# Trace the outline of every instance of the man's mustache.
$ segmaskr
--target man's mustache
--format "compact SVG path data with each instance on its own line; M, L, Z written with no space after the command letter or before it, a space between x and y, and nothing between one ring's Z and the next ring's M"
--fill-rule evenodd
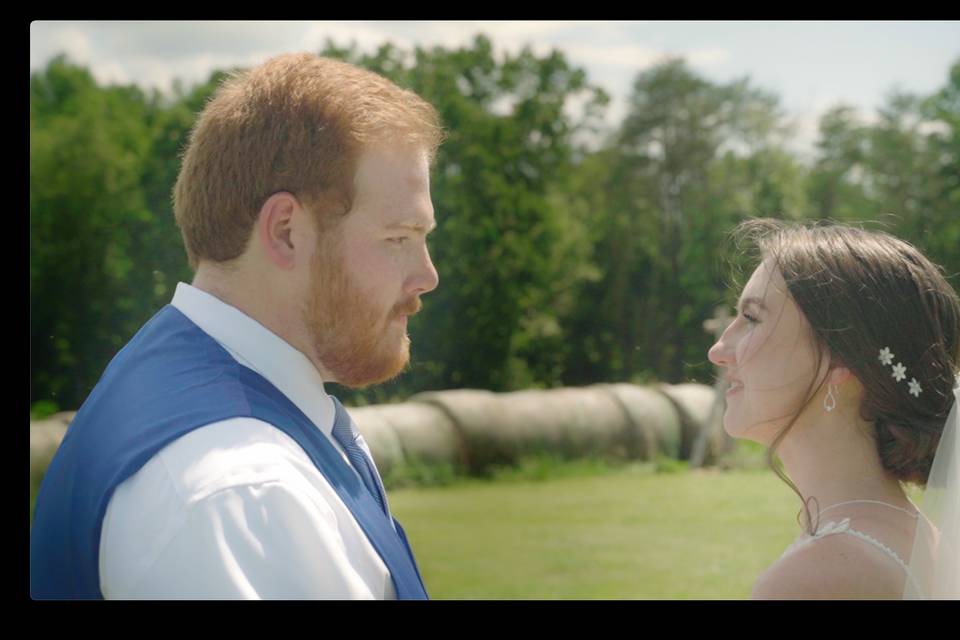
M422 303L418 296L410 300L400 303L395 308L393 313L397 316L406 315L411 316L419 312L422 308Z

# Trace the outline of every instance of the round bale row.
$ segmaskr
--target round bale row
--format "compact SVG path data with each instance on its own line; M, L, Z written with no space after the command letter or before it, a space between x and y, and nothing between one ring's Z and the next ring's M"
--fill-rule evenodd
M686 460L697 437L707 425L715 395L712 387L696 384L641 386L630 384L598 384L593 386L503 393L466 389L418 393L403 403L349 408L350 412L369 445L381 474L404 462L452 464L476 475L493 465L512 464L526 455L547 453L566 458L595 456L650 460L659 455ZM31 470L43 472L74 414L66 411L43 421L31 422Z
M493 465L509 465L528 455L548 453L567 458L594 456L649 460L659 455L686 460L697 437L707 426L715 396L712 387L696 384L666 385L646 387L630 384L599 384L586 387L501 393L466 389L417 393L404 403L353 408L349 409L372 451L382 473L403 462L444 462L454 464L476 475Z

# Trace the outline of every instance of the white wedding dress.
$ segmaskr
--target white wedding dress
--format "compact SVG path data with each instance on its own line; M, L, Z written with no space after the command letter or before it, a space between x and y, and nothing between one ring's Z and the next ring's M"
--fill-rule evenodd
M921 590L916 578L911 571L908 564L892 549L881 541L870 535L850 527L850 518L844 518L838 521L828 521L820 525L817 531L813 535L802 533L784 552L780 558L788 556L801 548L827 536L838 535L849 535L857 538L874 547L889 557L904 570L907 579L913 589Z
M932 465L926 488L920 502L916 531L910 556L906 561L880 540L851 527L849 518L826 522L819 526L815 534L801 534L784 552L782 557L787 556L803 546L830 535L851 535L878 549L900 565L906 574L903 599L960 599L960 376L953 391L955 399L946 421ZM901 510L905 510L892 505L886 505ZM852 502L874 502L861 500Z

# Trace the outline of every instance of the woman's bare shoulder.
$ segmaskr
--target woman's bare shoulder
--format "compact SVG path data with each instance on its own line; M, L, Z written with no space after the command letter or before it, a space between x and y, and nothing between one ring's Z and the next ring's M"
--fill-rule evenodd
M899 599L902 593L903 573L902 569L853 536L843 535L828 535L802 545L770 566L758 579L753 588L751 599Z

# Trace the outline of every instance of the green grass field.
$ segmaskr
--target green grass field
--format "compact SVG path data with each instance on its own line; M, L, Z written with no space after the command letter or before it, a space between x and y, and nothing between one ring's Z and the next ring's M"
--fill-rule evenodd
M764 568L775 561L799 531L795 520L800 500L770 470L703 470L657 473L650 463L591 474L576 474L539 480L511 479L495 482L474 482L435 488L404 488L390 491L391 508L408 533L432 599L746 599L754 581Z

